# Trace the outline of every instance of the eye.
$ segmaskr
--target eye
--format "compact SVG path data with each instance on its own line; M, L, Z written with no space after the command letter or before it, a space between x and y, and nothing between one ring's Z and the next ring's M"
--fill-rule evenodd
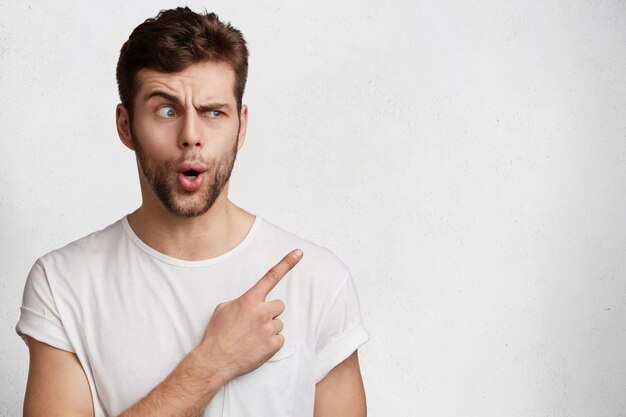
M218 118L222 116L223 116L224 113L220 111L214 110L210 110L204 113L210 118Z
M174 118L177 114L173 107L169 106L163 106L157 110L157 114L162 117L167 118Z

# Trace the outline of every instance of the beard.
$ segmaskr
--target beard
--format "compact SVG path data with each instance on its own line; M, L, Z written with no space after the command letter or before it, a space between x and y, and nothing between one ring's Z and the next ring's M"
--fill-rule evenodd
M235 140L234 147L219 158L206 161L200 160L198 153L186 152L178 158L173 158L164 162L156 162L148 156L141 146L134 132L132 132L134 145L140 168L150 187L161 203L170 213L180 217L195 217L206 213L213 205L221 193L231 174L237 154L237 140ZM201 188L195 191L187 191L178 187L177 168L185 162L199 162L206 166L206 170Z

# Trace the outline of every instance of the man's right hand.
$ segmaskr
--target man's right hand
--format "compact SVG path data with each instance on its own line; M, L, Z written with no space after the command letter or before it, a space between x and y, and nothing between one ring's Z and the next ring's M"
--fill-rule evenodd
M283 335L278 333L283 330L283 322L277 318L285 309L285 303L279 299L268 302L264 301L268 294L280 281L302 258L302 251L296 249L287 255L264 275L261 279L238 298L217 305L204 333L203 337L197 348L221 377L225 383L239 376L255 370L281 349L285 341Z
M201 343L183 359L169 375L146 396L122 413L121 416L176 415L199 415L210 400L225 383L238 376L254 370L266 361L284 345L284 337L278 333L282 330L282 322L275 318L284 311L284 303L279 300L264 302L267 295L300 260L303 254L292 251L260 279L257 283L238 298L218 305L210 320ZM62 350L26 336L30 354L29 372L24 404L24 416L41 416L60 415L93 416L95 412L87 377L76 354Z

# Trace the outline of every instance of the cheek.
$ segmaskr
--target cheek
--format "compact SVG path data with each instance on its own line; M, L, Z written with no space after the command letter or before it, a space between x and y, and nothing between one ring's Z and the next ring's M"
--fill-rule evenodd
M217 138L220 138L220 142L224 148L231 148L232 142L237 140L239 131L239 124L235 119L235 123L224 123L214 128L211 133Z
M135 125L134 134L135 141L139 143L144 153L152 159L161 160L165 160L171 157L172 152L175 152L177 148L176 131L172 125L165 125L147 124L143 125L139 124Z

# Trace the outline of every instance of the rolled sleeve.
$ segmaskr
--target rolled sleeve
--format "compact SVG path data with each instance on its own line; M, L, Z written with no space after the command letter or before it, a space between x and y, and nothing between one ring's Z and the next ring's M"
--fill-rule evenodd
M37 340L63 350L75 352L64 328L44 269L40 263L36 262L32 268L27 278L22 299L22 305L20 308L20 317L15 328L17 334L26 342L25 336L27 335Z
M337 365L348 357L361 346L369 340L369 333L364 326L361 319L360 304L356 288L349 274L331 304L322 321L317 342L314 364L315 384L320 381Z

